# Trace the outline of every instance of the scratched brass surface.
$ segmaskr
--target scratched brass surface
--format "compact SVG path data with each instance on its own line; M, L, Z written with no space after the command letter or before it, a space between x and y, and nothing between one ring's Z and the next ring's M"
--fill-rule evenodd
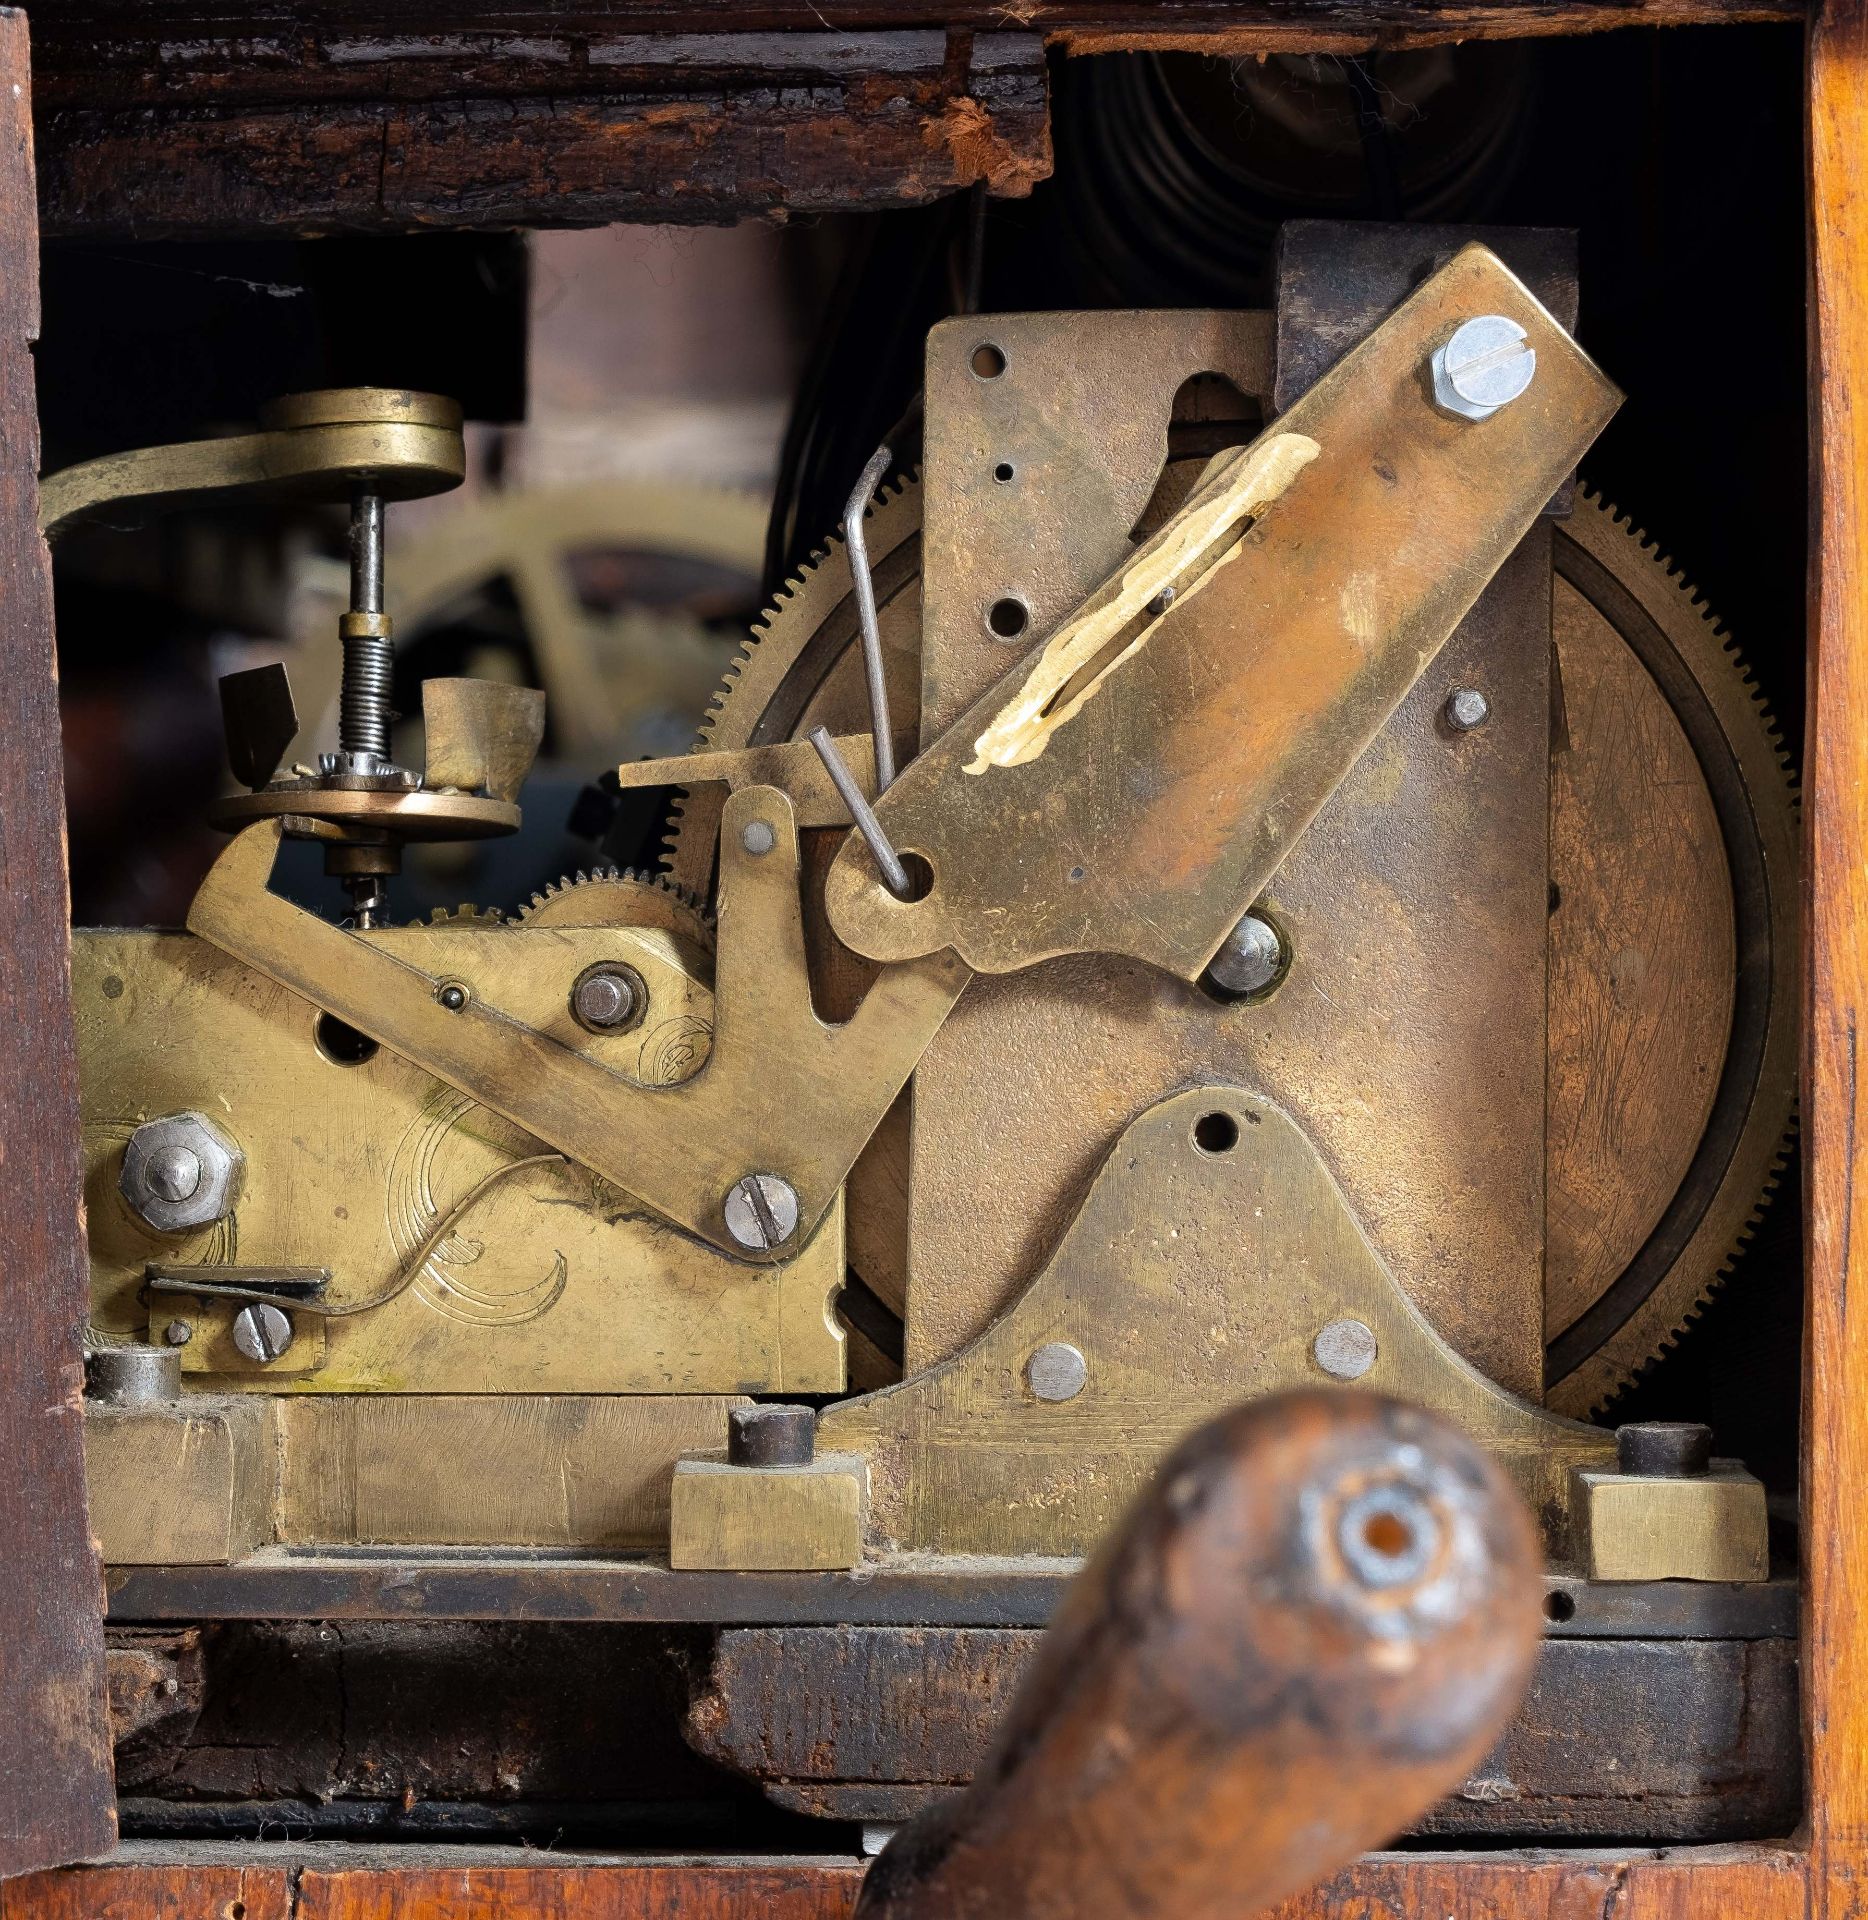
M1217 456L1187 505L1088 599L1083 615L1034 647L908 767L876 809L895 846L931 867L930 883L911 901L889 895L859 840L847 841L827 880L826 907L838 936L869 957L896 961L951 946L974 968L999 974L1068 952L1121 953L1193 980L1619 404L1618 393L1489 250L1471 245L1428 281L1279 419L1257 447ZM1448 418L1430 401L1427 361L1464 317L1503 312L1523 326L1538 355L1537 376L1522 399L1480 423ZM1058 690L1058 650L1077 646L1084 620L1106 646ZM1163 608L1153 591L1177 580L1183 591ZM1226 520L1236 482L1246 520ZM1264 468L1248 498L1244 468Z
M980 1332L1046 1258L1115 1131L1175 1088L1205 1078L1244 1081L1281 1102L1309 1132L1397 1280L1455 1349L1517 1393L1540 1393L1547 798L1549 539L1539 528L1506 566L1274 876L1269 895L1297 957L1289 979L1266 1003L1228 1005L1138 964L1084 955L974 984L932 1043L915 1076L905 1360L911 1371L950 1355ZM979 646L981 579L1014 586L1041 608L1069 606L1112 568L1149 500L1197 463L1162 465L1176 389L1200 372L1223 371L1248 395L1269 389L1270 366L1212 327L1176 328L1144 409L1125 383L1130 366L1148 368L1130 315L992 316L1009 365L994 382L972 376L963 322L930 343L923 702L970 702L1009 650ZM1439 717L1448 690L1464 683L1489 690L1494 712L1477 734L1454 738ZM1014 449L1027 484L982 482L970 449ZM722 717L746 726L736 697Z
M124 1408L86 1401L85 1451L92 1520L107 1565L225 1564L266 1546L524 1546L612 1550L660 1547L668 1540L671 1478L682 1453L723 1446L730 1398L709 1395L453 1394L320 1394L289 1397L188 1393L179 1402Z
M1377 1355L1356 1386L1395 1394L1444 1414L1495 1454L1526 1494L1553 1544L1567 1537L1569 1469L1610 1460L1612 1437L1511 1397L1457 1357L1393 1283L1319 1156L1290 1117L1269 1100L1229 1085L1176 1093L1129 1124L1114 1141L1058 1247L1011 1309L962 1351L892 1388L830 1408L819 1418L819 1450L862 1453L869 1459L871 1550L1075 1555L1093 1546L1176 1439L1220 1408L1294 1383L1327 1383L1311 1344L1325 1324L1352 1317L1373 1333ZM1084 1358L1086 1384L1068 1400L1040 1400L1027 1384L1027 1363L1040 1347L1062 1341Z
M410 1261L449 1208L488 1172L543 1149L527 1132L384 1047L359 1065L338 1064L318 1047L315 1008L201 940L185 934L90 931L73 939L94 1322L112 1333L196 1322L217 1390L666 1394L837 1390L843 1383L843 1341L828 1308L844 1269L840 1203L792 1261L763 1267L729 1259L656 1218L584 1167L535 1166L492 1188L435 1248L402 1294L371 1312L328 1320L321 1363L304 1366L310 1336L269 1369L243 1361L225 1337L226 1310L167 1295L139 1302L146 1261L330 1268L333 1304L373 1297ZM692 1077L706 1062L715 1007L697 956L678 935L658 929L439 926L384 930L350 940L350 948L466 985L535 1027L545 1044L581 1054L630 1087L662 1087ZM124 1143L142 1119L192 1107L211 1113L247 1155L243 1190L228 1220L182 1237L148 1230L116 1191ZM585 1033L566 1009L571 982L597 960L625 960L648 985L650 1009L639 1027L607 1036Z
M940 639L920 651L920 743L927 746L1015 661L1028 641L1007 644L987 623L993 601L1011 593L1028 608L1031 635L1049 632L1125 557L1171 451L1170 416L1178 414L1183 439L1203 416L1233 414L1248 439L1269 403L1274 373L1274 325L1270 311L1144 310L1065 314L999 314L951 319L930 330L926 351L925 514L922 560L926 630ZM1004 371L988 380L974 372L973 357L982 344L1004 353ZM1034 516L1043 523L1043 537L1032 538Z
M1541 1393L1549 539L1544 527L1529 536L1274 877L1265 899L1293 952L1289 974L1267 1001L1227 1003L1137 962L1078 955L1007 977L980 976L930 1047L915 1078L906 1362L911 1369L945 1357L980 1332L1046 1258L1084 1186L1120 1128L1176 1088L1206 1080L1241 1081L1283 1104L1309 1133L1398 1282L1454 1348L1516 1393ZM1483 686L1495 703L1484 729L1451 737L1440 715L1450 687Z

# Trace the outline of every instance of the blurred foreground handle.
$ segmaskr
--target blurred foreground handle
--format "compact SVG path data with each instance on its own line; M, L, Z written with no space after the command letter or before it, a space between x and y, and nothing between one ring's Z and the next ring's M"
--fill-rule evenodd
M1070 1591L986 1761L968 1791L903 1828L873 1866L856 1911L860 1920L1243 1920L1403 1830L1482 1756L1520 1701L1541 1636L1540 1556L1529 1512L1501 1472L1463 1435L1423 1411L1357 1391L1296 1391L1249 1404L1212 1421L1179 1446Z

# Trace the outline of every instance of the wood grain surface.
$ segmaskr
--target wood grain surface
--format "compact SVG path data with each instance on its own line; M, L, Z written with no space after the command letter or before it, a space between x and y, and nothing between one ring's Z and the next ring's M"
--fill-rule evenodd
M452 1866L424 1848L408 1866L389 1865L390 1850L374 1849L368 1864L345 1864L346 1848L294 1850L292 1864L269 1864L265 1846L171 1845L141 1849L155 1858L44 1874L0 1886L0 1920L406 1920L520 1920L538 1914L557 1920L849 1920L863 1872L856 1860L691 1864L536 1859L520 1865L480 1848L452 1849ZM1374 1854L1274 1908L1262 1920L1805 1920L1803 1856L1783 1848L1705 1848L1629 1854L1616 1851Z
M861 1866L853 1859L756 1862L615 1861L522 1863L515 1849L409 1849L410 1864L394 1864L394 1849L307 1848L279 1861L275 1846L172 1843L142 1849L150 1857L116 1865L36 1875L0 1886L0 1920L298 1920L516 1920L546 1914L553 1920L847 1920L861 1883Z
M1809 198L1812 232L1812 444L1815 450L1805 805L1807 864L1804 1128L1808 1263L1802 1514L1805 1560L1806 1747L1810 1772L1810 1915L1816 1920L1858 1915L1868 1897L1868 1536L1861 1491L1868 1468L1868 1415L1859 1375L1868 1347L1868 1179L1864 1179L1863 1021L1868 999L1868 583L1863 571L1868 538L1868 7L1863 0L1827 0L1813 23L1809 71Z
M0 10L0 909L0 1167L5 1171L6 1231L0 1246L0 1463L0 1875L104 1852L115 1842L110 1736L105 1697L101 1571L89 1532L82 1452L80 1335L88 1293L78 1168L78 1108L70 988L62 771L48 555L37 525L38 432L32 349L39 325L27 23L23 12Z

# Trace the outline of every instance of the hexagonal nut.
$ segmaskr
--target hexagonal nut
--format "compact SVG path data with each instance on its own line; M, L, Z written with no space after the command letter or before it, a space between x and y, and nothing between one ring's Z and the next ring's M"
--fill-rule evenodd
M235 1204L245 1164L242 1151L204 1112L186 1111L145 1122L134 1131L125 1148L118 1188L127 1205L151 1228L168 1234L197 1230L225 1218Z
M1503 315L1486 315L1465 321L1429 358L1434 403L1445 413L1472 422L1483 421L1520 396L1529 386L1535 374L1536 356L1521 325Z

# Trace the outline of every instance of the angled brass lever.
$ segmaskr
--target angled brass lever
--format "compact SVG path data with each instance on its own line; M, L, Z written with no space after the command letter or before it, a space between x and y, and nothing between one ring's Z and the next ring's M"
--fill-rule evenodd
M1068 953L1122 954L1194 980L1619 405L1619 392L1487 248L1468 245L1248 447L1216 456L1185 505L1051 634L1041 639L909 766L875 805L881 832L899 853L925 863L916 898L895 898L854 836L840 851L825 890L832 928L854 951L887 963L951 945L977 970L1008 973ZM1472 316L1499 316L1521 331L1536 369L1527 389L1478 418L1452 411L1435 395L1434 357Z

